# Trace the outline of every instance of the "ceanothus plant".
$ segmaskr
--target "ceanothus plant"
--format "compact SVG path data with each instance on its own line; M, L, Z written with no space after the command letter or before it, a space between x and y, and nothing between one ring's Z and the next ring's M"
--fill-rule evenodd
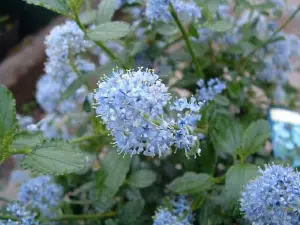
M265 108L275 103L295 109L299 108L299 90L289 82L289 75L299 70L298 60L300 49L300 40L297 35L285 33L284 29L295 17L300 10L300 5L294 8L288 18L280 25L278 21L282 15L285 1L267 0L259 4L248 1L212 0L103 0L96 6L92 0L24 0L30 4L38 5L68 17L65 22L53 28L45 38L46 58L44 73L37 82L35 97L39 107L44 112L41 119L16 113L16 104L12 93L0 84L0 162L14 155L22 155L21 167L32 172L33 178L21 185L17 201L9 201L1 208L0 225L86 224L91 225L217 225L247 224L292 225L299 224L299 174L294 168L275 165L280 161L263 148L270 137L270 129Z

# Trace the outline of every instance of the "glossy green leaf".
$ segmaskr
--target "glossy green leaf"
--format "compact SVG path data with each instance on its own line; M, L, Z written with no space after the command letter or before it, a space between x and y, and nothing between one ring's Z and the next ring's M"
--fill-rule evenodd
M98 8L98 9L96 21L97 24L102 24L108 22L110 22L117 8L117 1L105 0L103 0L99 3Z
M8 133L13 133L16 128L17 121L16 118L16 105L15 100L12 94L7 88L2 85L0 85L0 140Z
M97 194L99 198L106 199L112 198L117 192L121 185L124 183L125 179L130 167L131 159L129 156L124 156L119 155L115 149L112 149L107 155L101 162L101 169L98 174L97 179Z
M56 12L60 14L67 15L69 15L70 11L69 6L68 8L67 0L24 0L29 4L31 4L43 7Z
M57 175L73 173L78 172L82 170L86 167L86 158L84 153L76 146L66 141L57 139L58 140L52 139L54 140L48 140L38 145L33 148L33 152L25 157L22 162L22 166L23 168L32 170L34 172L44 174L53 174Z
M144 209L144 207L145 203L143 199L139 199L139 200L130 201L126 203L122 209L121 208L120 213L118 217L119 221L124 225L133 225L137 224L137 221L138 219L141 215Z
M250 125L246 130L244 133L243 137L242 148L243 153L247 156L256 152L264 145L266 141L270 136L270 124L265 120L259 120L250 124Z
M238 204L238 200L240 199L242 191L243 191L244 187L250 180L254 178L257 174L258 167L256 165L248 164L236 164L229 168L229 169L226 174L225 192L226 200L231 206Z
M241 125L235 121L228 119L222 119L221 117L221 120L216 122L214 127L211 133L214 146L218 152L224 152L229 154L234 155L235 151L241 146L242 142L242 137L243 131Z
M113 40L121 38L125 36L129 33L130 29L130 27L128 23L117 21L113 21L115 22L109 22L101 24L97 26L93 29L88 32L87 31L87 36L91 39L95 41L102 41Z
M11 146L17 150L21 150L25 148L29 148L31 149L35 147L37 145L42 143L45 139L45 138L41 132L34 133L24 132L20 132L22 133L18 133L14 136L14 140Z
M138 188L144 188L150 186L155 182L156 178L156 173L151 170L150 170L144 169L146 170L140 170L132 174L129 178L127 182L130 186Z
M221 20L219 21L217 21L211 24L210 24L206 26L214 31L219 32L225 32L231 30L233 28L233 24L229 21Z
M169 189L176 193L181 194L193 194L202 192L212 187L214 183L213 178L207 174L199 174L192 172L186 172L183 176L179 177L174 180L168 185Z

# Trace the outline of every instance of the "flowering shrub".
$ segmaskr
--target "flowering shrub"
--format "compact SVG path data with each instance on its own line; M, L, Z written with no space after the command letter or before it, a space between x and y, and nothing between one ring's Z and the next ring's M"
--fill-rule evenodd
M263 148L270 137L270 129L266 117L266 107L275 104L296 109L300 106L297 97L299 90L289 83L289 75L299 69L296 62L300 52L300 39L295 35L283 31L300 10L300 6L290 10L290 16L280 25L278 21L285 5L284 1L267 0L260 3L251 3L247 1L187 0L103 0L94 9L90 0L26 0L26 2L47 8L68 17L66 22L53 28L45 40L47 58L44 73L36 85L36 100L45 115L40 121L27 116L16 115L14 96L0 84L0 162L14 155L23 155L21 165L35 176L20 187L19 198L3 207L0 217L0 225L77 224L132 225L187 225L276 224L293 225L300 224L299 173L291 167L274 164L281 162ZM113 16L121 12L122 21L113 20Z

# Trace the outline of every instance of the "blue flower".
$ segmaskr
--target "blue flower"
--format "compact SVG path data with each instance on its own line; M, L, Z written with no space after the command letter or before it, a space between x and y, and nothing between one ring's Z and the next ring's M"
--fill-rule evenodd
M38 209L40 213L44 216L53 216L53 210L59 206L61 200L63 195L63 191L62 187L53 182L53 178L49 176L41 176L36 178L31 179L22 185L20 189L19 195L19 199L22 204L31 205L29 206L35 209Z
M154 74L151 70L144 71L140 69L136 71L131 70L125 73L121 71L113 72L113 76L98 84L98 88L94 95L96 112L102 119L106 123L107 127L112 133L115 138L115 142L118 147L120 152L132 155L142 153L151 156L165 154L171 146L173 139L173 134L168 122L163 119L164 109L170 99L170 96L167 91L167 87L158 79L158 75Z
M163 207L159 208L156 213L154 217L154 221L153 225L192 225L194 220L191 205L191 203L187 197L182 195L183 196L178 196L172 199L171 198L170 204L171 208Z
M18 218L20 220L18 221L11 221L13 220L1 221L0 219L0 225L39 225L39 222L35 219L36 215L37 214L33 213L26 209L26 206L17 202L15 202L8 205L6 211L11 215Z
M197 138L193 133L193 129L199 117L198 114L201 107L194 97L189 104L185 98L185 106L180 105L182 100L178 100L170 109L179 112L177 117L171 118L165 114L164 109L170 100L170 96L165 85L160 81L158 76L153 71L140 69L136 71L132 70L125 72L121 71L113 72L114 75L99 83L94 95L96 114L102 119L114 136L115 143L121 153L133 155L142 153L148 156L160 155L166 155L173 144L179 149L184 149L187 154L195 143Z
M291 225L300 223L300 177L298 172L294 172L292 168L280 166L281 165L268 165L264 170L260 169L260 176L249 183L242 194L241 203L241 209L245 214L245 218L251 222L257 224L282 224Z
M197 84L199 87L197 91L197 96L200 101L205 102L213 100L216 96L217 95L223 92L226 88L226 84L217 78L211 78L207 83L207 85L206 86L204 80L200 79L197 83Z
M148 0L147 3L146 11L146 15L151 23L155 22L153 21L158 21L169 22L172 18L169 8L170 4L172 3L176 11L179 15L185 19L197 19L201 18L202 14L201 15L201 10L193 0L189 1L181 0Z

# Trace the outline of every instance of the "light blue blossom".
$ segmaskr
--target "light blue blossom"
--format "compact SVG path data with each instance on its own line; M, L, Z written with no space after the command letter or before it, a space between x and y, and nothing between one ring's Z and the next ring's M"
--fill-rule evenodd
M260 168L260 175L246 186L241 199L241 209L245 214L245 218L251 222L259 225L268 224L278 224L292 225L300 223L300 177L298 172L294 172L292 168L280 166L281 165L267 165L264 170Z
M113 72L113 76L98 84L98 90L94 93L96 112L107 125L107 128L111 130L115 139L116 144L122 153L128 153L131 155L142 153L151 156L164 154L169 149L173 139L173 135L167 122L163 120L163 109L171 98L167 92L167 87L159 80L157 75L150 70L144 71L140 69L136 71L128 71L125 73L121 71Z
M151 23L155 21L160 21L167 22L171 21L172 17L172 16L169 9L170 4L172 4L179 15L185 19L197 19L201 18L202 14L201 15L201 10L193 0L148 0L147 3L146 11L146 15Z
M222 81L217 78L211 78L206 85L203 79L200 79L197 83L197 84L199 87L197 90L197 96L200 101L205 102L213 100L215 97L217 95L223 92L226 88L226 84Z
M74 21L67 21L65 24L54 27L47 37L45 42L46 48L47 61L45 64L45 71L46 75L43 76L37 84L37 90L36 97L37 101L46 112L49 113L56 111L63 113L71 112L78 108L78 105L82 105L83 102L87 93L87 89L84 87L79 88L70 98L64 101L60 102L61 94L77 79L77 75L72 66L74 64L80 72L89 72L95 70L95 65L91 62L81 57L80 54L86 52L89 48L93 47L93 43L86 40L83 32ZM73 62L71 64L71 57Z
M43 216L47 216L49 217L53 216L55 211L56 207L58 207L63 196L63 191L62 187L56 184L51 176L42 176L35 178L31 179L22 185L19 192L19 201L25 205L28 205L34 209L37 209Z
M96 114L102 118L107 127L112 133L115 139L115 143L121 153L132 155L142 153L148 156L160 155L166 155L170 148L174 143L177 148L182 149L187 153L195 142L196 137L192 133L192 128L191 121L198 119L193 115L200 110L200 105L193 100L186 105L185 116L181 111L177 118L170 118L165 114L164 109L170 100L170 96L165 85L160 81L158 76L153 71L140 69L136 71L132 70L125 72L121 71L113 72L112 76L103 81L98 83L98 88L94 94ZM178 102L174 107L179 108Z
M35 219L36 215L37 214L33 213L26 209L26 206L23 205L17 202L15 202L8 205L6 211L11 215L18 218L20 220L18 221L11 221L13 220L1 221L0 219L0 225L39 225L39 222Z
M156 213L154 217L154 221L153 225L192 225L194 220L191 205L191 203L187 196L178 196L174 198L170 201L170 204L171 208L163 207L159 208Z

